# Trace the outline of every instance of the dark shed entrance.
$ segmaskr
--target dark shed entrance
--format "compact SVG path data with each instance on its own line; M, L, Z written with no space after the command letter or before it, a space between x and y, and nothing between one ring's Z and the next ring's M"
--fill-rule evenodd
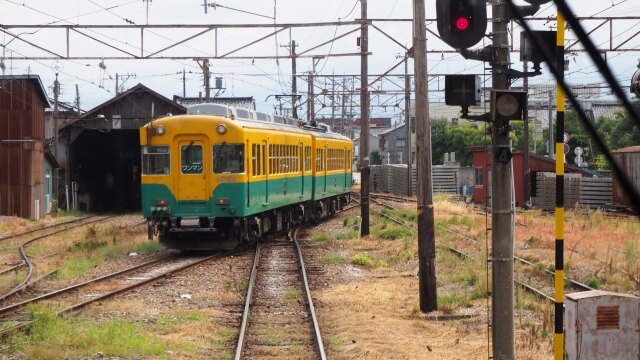
M74 122L66 124L60 133L61 141L66 147L68 162L65 178L69 191L69 197L79 210L94 212L131 212L140 210L140 161L139 128L153 119L171 114L185 114L186 108L149 89L140 84L84 114Z
M137 130L118 130L109 132L91 131L84 131L73 143L70 150L73 155L75 168L74 178L77 184L78 202L81 209L98 212L123 212L136 211L140 209L140 156L139 135Z

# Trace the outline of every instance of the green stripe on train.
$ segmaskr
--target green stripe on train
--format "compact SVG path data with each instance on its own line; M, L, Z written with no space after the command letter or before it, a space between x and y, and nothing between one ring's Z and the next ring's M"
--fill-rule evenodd
M314 185L311 176L305 176L303 182L301 177L245 183L227 183L219 184L208 200L196 201L178 201L167 186L159 184L142 184L142 193L143 215L148 218L153 210L159 208L153 205L155 199L166 199L172 216L231 217L246 216L280 207L313 199L317 200L349 192L351 188L352 174L341 174L316 177ZM215 204L223 198L226 204Z

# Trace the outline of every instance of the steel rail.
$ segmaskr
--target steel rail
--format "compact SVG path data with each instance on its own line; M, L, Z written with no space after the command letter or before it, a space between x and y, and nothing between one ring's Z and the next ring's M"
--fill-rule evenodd
M30 280L33 274L33 265L26 253L25 247L30 244L36 241L46 237L50 236L85 225L100 222L117 216L113 215L111 216L107 216L100 219L78 224L50 233L33 238L24 243L20 245L19 250L20 256L22 257L22 261L26 264L27 268L27 275L20 284L19 284L7 293L1 296L0 297L0 302L15 294L22 290L26 286Z
M93 284L137 270L171 258L174 255L168 255L163 257L140 264L115 272L92 279L47 293L39 296L6 306L7 307L0 308L0 315L3 315L25 305L32 303L58 295Z
M8 239L15 238L29 234L34 232L41 231L77 222L91 218L97 215L91 215L67 221L50 225L45 227L28 230L20 233L14 233L6 235L0 237L0 241Z
M74 305L64 309L56 313L58 316L75 311L79 310L95 302L107 299L131 290L156 281L166 277L167 276L177 273L195 266L210 260L217 259L235 254L245 249L245 247L239 247L239 248L208 256L196 261L181 266L152 277L99 296ZM0 330L0 337L5 336L11 332L28 327L33 323L33 320L17 323L16 325Z
M321 360L326 360L326 354L324 348L320 329L314 307L310 289L301 250L297 238L297 233L300 228L298 226L292 233L291 239L295 248L298 258L299 269L305 290L307 300L307 304L312 320L316 342L316 349Z
M244 340L246 333L247 328L250 305L252 299L255 280L257 272L257 267L259 262L261 246L259 241L256 246L253 264L248 285L244 308L241 322L241 326L240 330L234 358L236 360L240 360L244 346Z
M544 298L552 302L556 302L553 297L546 294L542 291L530 285L516 279L515 282L526 290L537 296ZM460 257L465 258L474 258L472 256L452 247L446 245L439 241L436 241L437 244ZM595 289L585 284L569 278L565 277L565 280L573 286L582 290L595 290ZM477 240L469 237L453 230L447 229L442 226L437 226L440 228L448 232L459 236L466 240L477 244L481 243ZM378 213L383 217L411 229L416 229L384 213ZM517 256L513 258L523 264L533 267L535 267L535 264L527 260ZM375 203L389 209L395 209L387 204L371 199ZM553 272L546 269L542 270L551 276L555 276Z
M318 322L309 286L301 250L297 238L297 233L302 227L296 227L295 229L288 232L287 236L295 250L297 257L298 268L307 301L307 307L312 322L315 341L314 344L320 360L326 360L326 355ZM257 277L258 267L260 260L261 244L257 243L256 249L245 300L239 333L234 359L238 360L242 359L242 354L244 350L246 333L255 283Z

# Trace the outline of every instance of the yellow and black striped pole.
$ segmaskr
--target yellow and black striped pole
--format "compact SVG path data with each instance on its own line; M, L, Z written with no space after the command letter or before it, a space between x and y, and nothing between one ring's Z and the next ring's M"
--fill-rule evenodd
M554 345L554 360L563 360L564 346L563 308L564 292L564 190L564 111L565 95L560 85L560 80L564 78L564 40L565 22L563 14L559 11L557 12L556 63L559 76L556 87L556 106L557 110L556 131L556 199L555 224L555 300Z

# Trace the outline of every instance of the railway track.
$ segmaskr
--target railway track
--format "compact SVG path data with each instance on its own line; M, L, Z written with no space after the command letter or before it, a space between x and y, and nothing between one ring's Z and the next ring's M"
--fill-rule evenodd
M89 219L94 217L97 215L91 215L82 217L46 226L27 230L22 232L15 233L11 233L6 235L0 236L0 241L7 240L13 238L17 238L26 235L34 233L40 231L54 230L62 227Z
M527 267L528 271L526 271L527 277L526 281L517 279L514 281L526 291L545 299L554 302L553 292L554 288L553 282L549 283L549 281L554 279L554 272L544 268L540 270L541 264L537 264L523 258L515 256L515 261ZM579 291L592 290L596 290L585 284L569 278L565 277L565 281L569 289L574 289ZM436 226L437 228L455 235L476 246L481 246L481 242L464 234L455 231L441 226ZM455 248L436 240L436 244L460 257L467 258L474 257L468 252ZM384 217L398 224L415 230L415 227L407 225L402 221L383 213L379 213ZM370 199L375 203L388 209L395 209L391 206L375 199Z
M20 301L4 305L0 310L0 336L4 336L10 332L30 326L31 322L24 308L29 304L46 303L61 309L56 313L60 315L77 311L95 302L105 300L157 281L205 262L236 254L246 249L243 247L207 256L185 257L171 255L147 262L74 285L53 291L28 297Z
M27 255L26 248L38 240L80 227L108 220L117 216L115 215L108 216L89 216L73 221L66 222L58 226L51 226L35 230L31 230L8 237L3 238L6 240L18 239L26 235L32 234L39 230L44 231L44 234L39 234L19 244L17 249L20 259L20 263L9 268L0 271L0 274L5 274L11 271L16 271L25 266L27 267L27 273L23 280L16 286L6 293L0 296L0 302L24 289L31 280L34 273L34 267L31 261Z
M326 359L321 336L312 301L301 252L296 237L296 230L286 238L280 238L274 241L258 244L248 287L243 316L234 359L273 358Z

